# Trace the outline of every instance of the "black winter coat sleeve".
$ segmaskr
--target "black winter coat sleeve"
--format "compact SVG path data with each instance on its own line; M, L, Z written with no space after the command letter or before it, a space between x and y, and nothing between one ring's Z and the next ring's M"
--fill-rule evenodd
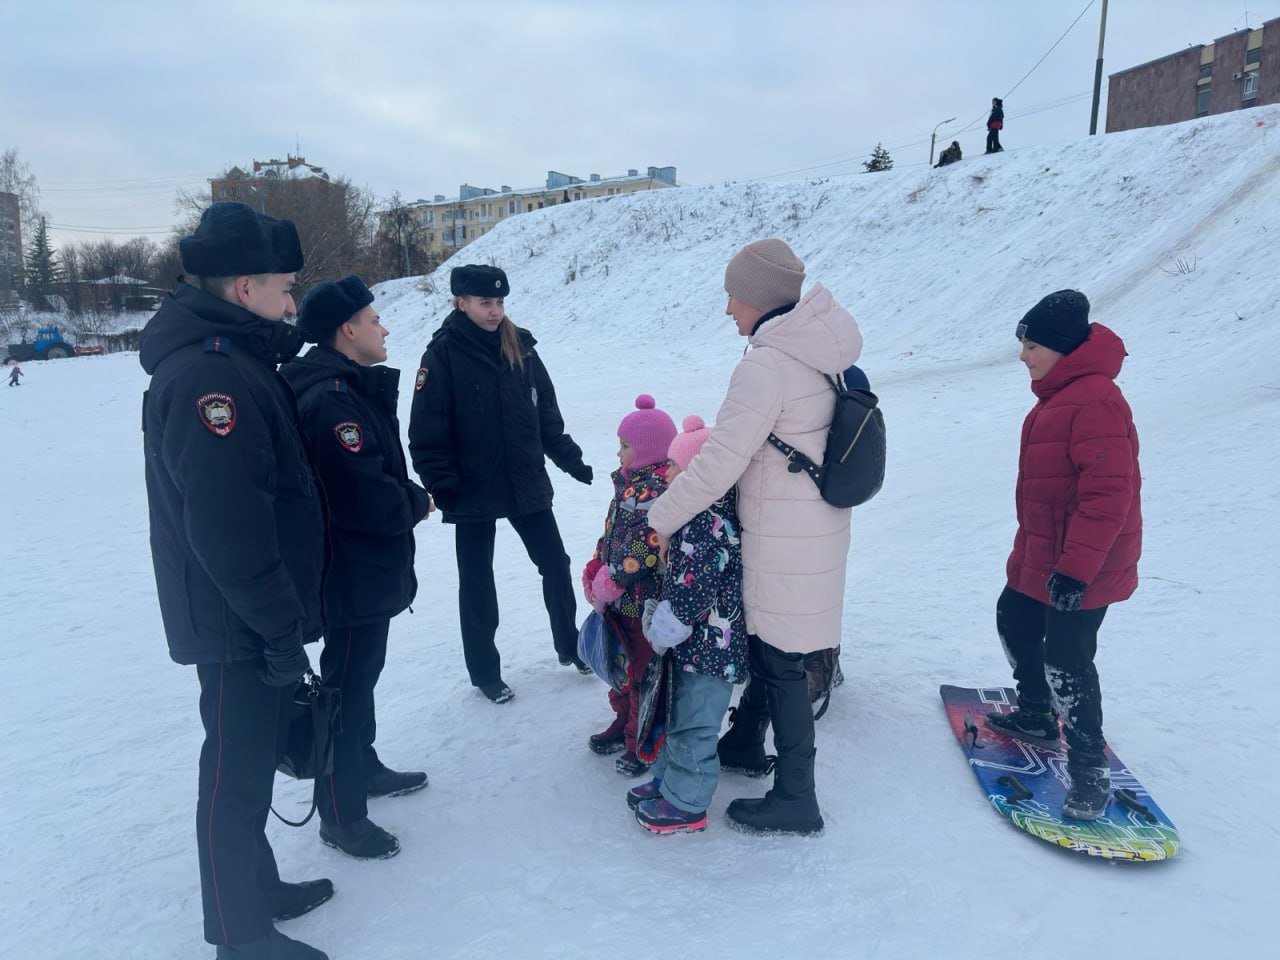
M426 492L411 481L401 482L386 471L383 461L397 462L397 451L381 449L376 431L350 393L339 391L325 391L317 410L304 418L304 427L317 471L324 481L331 525L335 528L363 534L393 536L409 532L427 513ZM358 441L350 431L352 424L359 433ZM346 441L339 431L339 427L346 427Z
M543 448L555 465L564 472L571 474L583 466L582 450L565 431L564 421L559 409L554 387L546 369L536 352L529 355L531 379L536 393L540 435Z
M278 541L275 509L277 467L269 427L247 384L229 358L211 356L186 383L173 385L172 401L164 405L162 463L182 496L185 511L182 520L193 553L234 612L271 647L282 650L302 643L301 625L306 616L303 605L283 559ZM198 401L210 393L225 394L235 403L231 430L220 436L203 419Z
M410 457L414 468L427 491L434 495L439 493L456 494L462 488L453 436L454 410L454 393L450 368L445 353L428 350L423 356L421 368L416 379L408 432Z

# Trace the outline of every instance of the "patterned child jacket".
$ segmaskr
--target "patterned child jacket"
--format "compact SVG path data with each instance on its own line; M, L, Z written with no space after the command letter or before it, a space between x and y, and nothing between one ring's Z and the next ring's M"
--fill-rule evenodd
M597 546L596 557L606 565L612 579L626 591L614 604L622 615L634 618L641 618L645 599L657 599L661 590L663 576L659 568L657 535L648 527L647 514L650 506L667 488L667 467L664 463L643 467L624 476L621 470L612 472L615 493L607 516L604 533Z
M670 649L676 668L739 683L747 681L749 672L747 633L742 600L742 560L736 486L672 536L661 599L669 602L677 619L693 628L689 639Z

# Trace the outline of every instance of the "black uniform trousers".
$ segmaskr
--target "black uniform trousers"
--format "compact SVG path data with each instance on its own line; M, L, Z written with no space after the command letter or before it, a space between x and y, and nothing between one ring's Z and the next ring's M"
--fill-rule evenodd
M1014 674L1020 708L1046 713L1052 705L1063 718L1070 766L1082 767L1106 766L1100 683L1094 663L1098 632L1108 607L1064 613L1031 597L1006 587L998 599L996 613L997 631Z
M999 140L999 129L989 128L986 141L986 153L998 152L1002 150Z
M499 623L499 611L493 569L496 521L457 522L455 538L459 583L459 615L466 665L473 686L481 686L496 683L501 679L501 661L494 640ZM544 602L549 616L555 650L560 657L576 656L578 631L576 620L576 600L570 574L570 563L552 509L508 519L541 575Z
M774 786L783 796L794 799L814 794L815 727L803 654L782 651L755 635L748 635L751 676L738 707L745 710L744 718L768 716L773 728L774 745L777 755Z
M326 632L320 658L321 684L341 691L341 728L334 738L333 773L316 781L316 807L323 822L340 825L350 824L367 817L367 778L378 762L372 746L375 724L374 688L385 664L389 626L389 619L371 624L330 628Z
M273 925L269 895L280 882L277 865L265 833L276 767L283 755L288 721L291 717L294 686L272 687L258 679L258 661L233 661L228 663L196 665L201 688L200 711L206 737L200 754L197 840L201 876L205 939L211 944L240 944L267 936Z

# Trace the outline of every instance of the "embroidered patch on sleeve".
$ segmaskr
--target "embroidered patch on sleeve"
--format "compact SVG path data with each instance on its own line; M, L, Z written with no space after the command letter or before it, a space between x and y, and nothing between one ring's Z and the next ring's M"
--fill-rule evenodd
M353 453L359 452L363 445L363 437L361 427L355 422L347 421L333 427L336 438L343 447Z
M236 424L236 412L235 401L230 395L219 392L210 392L199 397L196 402L198 414L202 423L211 431L219 436L227 436Z
M415 383L415 391L421 390L424 386L428 377L428 369L425 367L420 367L416 374Z

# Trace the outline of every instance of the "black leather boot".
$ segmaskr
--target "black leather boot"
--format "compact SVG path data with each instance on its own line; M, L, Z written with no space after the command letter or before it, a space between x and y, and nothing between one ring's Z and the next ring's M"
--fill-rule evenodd
M737 799L728 804L727 817L735 827L749 833L762 834L789 834L815 837L823 832L824 822L819 810L813 783L814 750L806 756L779 757L775 774L775 786L761 799Z
M764 680L753 678L747 685L737 706L729 709L730 727L718 742L717 752L722 770L756 778L765 776L773 770L773 758L766 755L764 747L765 736L770 720Z
M753 682L762 681L767 695L768 712L774 726L774 743L777 750L774 786L762 799L737 799L728 806L727 816L733 825L748 832L814 835L821 833L824 825L817 803L814 783L815 737L808 682L802 654L784 652L753 638Z

